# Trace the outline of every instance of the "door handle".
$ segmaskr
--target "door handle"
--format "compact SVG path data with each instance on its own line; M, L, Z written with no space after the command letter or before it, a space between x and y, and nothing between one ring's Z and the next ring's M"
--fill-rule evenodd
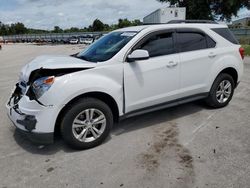
M209 58L213 58L217 56L216 55L214 52L210 52L208 56Z
M170 61L167 65L168 68L170 68L174 67L178 65L178 63L173 61Z

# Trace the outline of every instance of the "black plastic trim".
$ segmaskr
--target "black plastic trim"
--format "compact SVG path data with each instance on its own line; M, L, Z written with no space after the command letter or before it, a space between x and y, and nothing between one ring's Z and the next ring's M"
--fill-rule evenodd
M210 92L205 92L207 93L203 93L190 96L178 99L171 101L166 102L161 104L159 104L152 106L147 107L137 110L129 112L125 114L118 119L122 120L131 117L147 113L163 109L175 106L186 103L201 99L208 97L209 93Z
M218 24L218 23L212 20L172 20L166 23L169 24L176 24L185 23L200 24Z
M16 130L20 133L24 135L32 142L36 144L45 144L43 145L53 144L54 142L54 135L53 131L52 133L36 133L28 131L25 131L21 129L16 126L15 122L14 122L10 119L13 124L16 128Z
M27 129L29 131L31 131L35 129L37 121L35 117L36 116L30 115L23 115L26 117L22 120L17 120L16 122L19 124L24 126L26 130Z
M149 57L135 58L131 58L127 57L127 62L132 62L136 61L145 60L149 59Z
M235 84L235 90L237 88L240 83L241 82L237 82L237 84Z

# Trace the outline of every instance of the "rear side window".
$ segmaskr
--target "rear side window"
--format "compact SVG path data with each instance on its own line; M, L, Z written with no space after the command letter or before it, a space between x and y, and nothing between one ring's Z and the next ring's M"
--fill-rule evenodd
M148 50L150 57L154 57L163 55L167 55L172 54L175 52L174 49L173 34L172 32L168 32L166 33L156 34L151 36L143 43L137 48L141 49Z
M212 30L227 40L234 44L239 44L238 40L237 40L232 32L227 28L216 28L212 29Z
M200 33L185 32L181 33L183 32L179 33L178 32L177 39L178 47L180 52L185 52L199 50L208 48L207 47L207 43L206 36Z

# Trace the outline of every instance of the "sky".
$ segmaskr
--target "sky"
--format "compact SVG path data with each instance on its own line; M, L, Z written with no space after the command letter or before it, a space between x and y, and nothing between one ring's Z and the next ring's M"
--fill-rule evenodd
M118 18L127 18L131 20L136 19L142 19L146 15L155 10L163 6L166 6L166 4L162 4L155 0L0 0L0 21L7 24L18 22L24 23L26 27L36 28L43 29L52 29L56 24L62 28L78 27L82 27L89 26L97 18L105 23L110 24L117 23Z
M0 20L4 23L9 24L13 23L20 22L24 23L26 27L32 28L43 29L53 29L54 26L59 26L62 28L78 27L82 28L91 24L97 18L104 22L104 23L111 24L117 23L118 18L127 18L131 20L136 19L141 19L145 16L158 8L166 6L166 4L162 4L155 0L0 0ZM241 9L239 12L239 17L243 17L247 15L250 15L250 11L246 9Z

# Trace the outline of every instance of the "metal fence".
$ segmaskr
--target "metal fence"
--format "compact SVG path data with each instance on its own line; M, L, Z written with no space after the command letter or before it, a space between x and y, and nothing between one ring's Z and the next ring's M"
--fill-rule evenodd
M238 28L236 29L230 29L234 34L236 37L250 37L250 29L242 29Z
M239 41L241 44L250 44L250 29L246 28L238 28L236 29L230 29Z
M89 35L94 36L92 37L99 36L105 34L105 32L77 32L73 33L53 33L35 34L30 34L12 35L4 36L2 37L4 41L13 42L27 42L44 41L65 41L72 37L88 36Z
M61 41L61 42L66 40L72 37L77 37L89 35L96 36L101 35L107 33L105 32L78 32L76 33L55 33L35 34L30 34L14 35L4 36L2 37L4 41L15 42L26 42L45 41L57 41L55 42ZM231 29L231 30L234 34L238 40L240 40L241 43L245 43L250 44L250 29L242 29L238 28L236 29Z

